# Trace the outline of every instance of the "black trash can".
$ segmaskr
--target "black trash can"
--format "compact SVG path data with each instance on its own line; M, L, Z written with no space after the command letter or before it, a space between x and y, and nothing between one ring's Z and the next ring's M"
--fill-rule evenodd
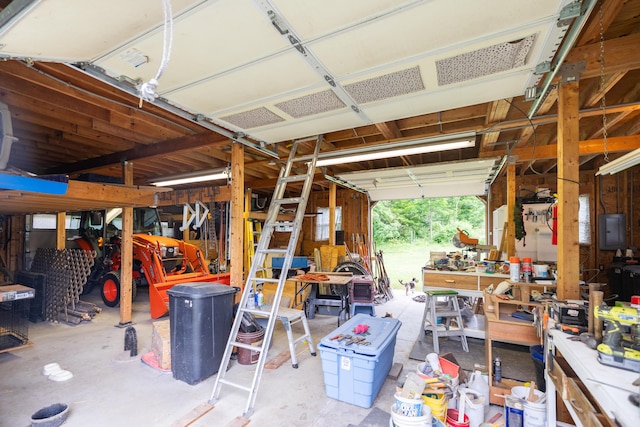
M537 387L541 392L546 392L546 383L544 373L544 345L535 345L530 347L530 351L534 366L535 370Z
M174 378L185 382L191 385L196 384L214 374L218 371L231 329L234 299L237 289L226 285L213 283L199 282L177 285L166 292L169 296L170 314L171 366Z

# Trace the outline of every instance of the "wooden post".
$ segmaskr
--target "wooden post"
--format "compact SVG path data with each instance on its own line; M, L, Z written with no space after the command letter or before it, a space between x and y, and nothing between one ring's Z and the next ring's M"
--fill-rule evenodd
M124 327L132 324L132 284L133 280L132 276L133 262L133 242L132 238L133 232L133 207L123 207L122 214L121 266L120 301L120 324L117 326ZM125 161L123 164L123 183L128 186L133 186L133 163Z
M56 249L60 250L65 249L66 243L66 212L58 212L56 218Z
M507 259L515 255L515 217L514 208L515 210L517 189L516 182L516 167L515 162L510 159L507 165L507 220L508 228L502 232L506 233L507 251Z
M239 143L233 142L231 154L231 210L230 259L231 264L230 275L230 285L244 289L243 270L244 224L244 146Z
M579 285L580 278L579 259L579 225L578 221L579 195L579 93L579 83L576 79L568 82L561 83L559 87L558 106L559 117L557 126L558 142L557 146L558 172L557 184L558 190L558 280L557 295L560 300L580 298Z
M336 205L336 200L337 186L335 182L330 182L329 185L329 245L335 245L336 243L335 233L336 229L335 219Z

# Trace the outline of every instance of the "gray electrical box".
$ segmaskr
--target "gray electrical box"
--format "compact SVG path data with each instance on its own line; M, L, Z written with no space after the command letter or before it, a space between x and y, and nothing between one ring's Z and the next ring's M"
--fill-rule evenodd
M599 216L599 250L609 250L626 249L626 216L623 214L604 214Z

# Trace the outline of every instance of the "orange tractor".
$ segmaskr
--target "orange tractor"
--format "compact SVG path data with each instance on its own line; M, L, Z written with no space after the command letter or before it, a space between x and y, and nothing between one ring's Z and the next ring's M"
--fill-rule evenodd
M230 279L228 274L211 274L206 260L198 247L174 238L150 234L152 232L160 233L159 220L157 226L153 224L159 217L153 208L134 209L134 231L147 231L133 234L133 254L132 299L135 299L137 287L145 284L149 286L150 309L151 317L155 319L167 315L169 308L169 299L166 291L178 284L193 282L215 282L229 285ZM90 229L85 227L80 228L81 235L71 239L80 247L86 250L96 250L97 258L88 283L100 285L102 299L107 306L114 307L119 304L121 287L121 239L117 231L117 215L106 211L101 219L96 210L89 214L95 216L90 220L97 228ZM85 225L90 222L81 220ZM103 243L108 239L110 243Z

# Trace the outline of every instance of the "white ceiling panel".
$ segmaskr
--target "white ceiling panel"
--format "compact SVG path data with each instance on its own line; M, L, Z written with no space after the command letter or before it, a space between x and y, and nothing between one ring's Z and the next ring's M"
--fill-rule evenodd
M486 184L500 158L487 158L486 159L454 162L447 162L423 166L381 169L340 174L336 176L343 181L367 191L372 200L386 200L407 199L427 197L444 197L470 195L483 195L486 191Z
M407 117L522 95L527 87L538 81L532 70L554 53L564 33L556 25L560 9L572 0L456 0L323 0L173 0L174 23L169 61L158 82L157 94L170 103L221 124L226 119L247 125L230 129L270 143ZM0 17L0 57L59 59L68 62L88 62L96 71L131 82L146 82L157 73L162 57L164 34L162 0L115 0L108 2L93 0L35 0L22 15ZM534 38L519 55L525 60L512 64L500 56L507 49L495 48L527 37ZM446 71L453 69L460 78L439 87L436 61L451 61ZM492 68L493 63L504 59L504 66Z
M163 17L162 2L155 0L113 0L109 1L83 0L41 0L33 2L26 13L14 22L0 30L0 37L3 46L0 53L24 57L52 59L71 61L84 61L96 58L153 29L162 25ZM171 0L175 17L204 1L203 0Z

